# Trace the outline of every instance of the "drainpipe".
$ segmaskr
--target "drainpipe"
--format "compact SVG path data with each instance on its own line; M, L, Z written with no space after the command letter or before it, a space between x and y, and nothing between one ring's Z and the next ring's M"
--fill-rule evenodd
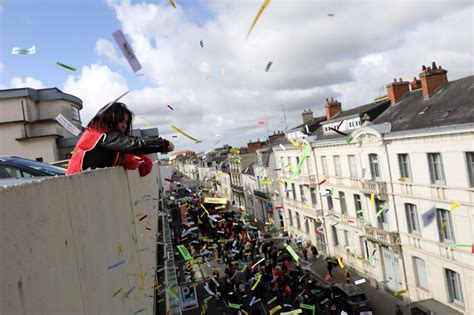
M392 174L390 160L389 156L386 142L384 140L383 144L388 163L389 173L390 186L391 190L391 194L393 205L394 211L395 213L396 225L398 233L400 233L398 218L398 216L396 208L396 204L395 200L393 183L392 178ZM403 270L405 286L407 283L407 278L405 264L405 259L403 259L403 252L401 244L400 245L400 253L403 263ZM408 302L410 306L410 298Z

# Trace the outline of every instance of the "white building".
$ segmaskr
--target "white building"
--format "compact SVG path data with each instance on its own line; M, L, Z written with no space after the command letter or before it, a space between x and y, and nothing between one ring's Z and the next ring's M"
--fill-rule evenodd
M344 258L345 262L368 276L380 286L390 291L409 290L402 298L412 301L433 299L467 315L474 312L474 258L470 248L450 246L454 244L472 245L474 216L474 76L447 82L446 71L433 64L433 68L424 68L419 79L410 83L400 80L388 85L388 100L382 100L343 112L340 103L328 100L326 106L326 118L312 134L318 138L312 143L313 151L293 185L282 185L281 192L285 194L285 208L289 233L311 240L323 232L328 254ZM285 165L281 175L288 182L291 175L291 165L296 166L302 152L287 145L284 150L277 148L277 161L282 157ZM422 218L433 206L433 221L424 226ZM311 187L317 190L316 205L311 207L306 196L312 195ZM310 222L320 222L324 213L324 227L318 231ZM449 211L454 202L460 204L459 208ZM326 182L318 186L324 175ZM348 134L344 137L334 130Z

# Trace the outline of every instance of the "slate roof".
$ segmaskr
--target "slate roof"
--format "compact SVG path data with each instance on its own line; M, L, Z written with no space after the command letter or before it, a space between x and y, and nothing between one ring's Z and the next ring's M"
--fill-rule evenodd
M469 123L474 123L474 76L469 76L464 78L449 82L443 85L428 98L424 99L421 89L410 92L403 96L398 103L390 107L382 114L373 121L374 124L380 124L386 122L391 123L391 132L409 130L429 128Z
M0 90L0 99L14 98L23 97L30 97L38 101L54 100L61 99L72 102L79 105L79 109L82 109L82 100L77 97L63 92L57 88L36 89L30 88L19 88L15 89L10 89Z

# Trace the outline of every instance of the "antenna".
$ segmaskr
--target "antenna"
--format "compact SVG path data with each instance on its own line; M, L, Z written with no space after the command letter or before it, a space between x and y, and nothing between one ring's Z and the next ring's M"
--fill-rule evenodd
M285 109L285 105L283 104L277 106L281 106L282 108L283 113L284 127L285 132L286 132L288 128L287 125L286 114Z

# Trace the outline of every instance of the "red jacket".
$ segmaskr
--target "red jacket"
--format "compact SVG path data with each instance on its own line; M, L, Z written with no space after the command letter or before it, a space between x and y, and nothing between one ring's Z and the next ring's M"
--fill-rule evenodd
M83 134L77 143L74 149L73 154L69 162L68 167L66 171L66 175L82 172L83 170L83 162L85 154L89 151L95 148L95 147L105 133L104 131L99 131L95 129L88 128ZM112 166L116 166L118 162L120 154L117 152Z

